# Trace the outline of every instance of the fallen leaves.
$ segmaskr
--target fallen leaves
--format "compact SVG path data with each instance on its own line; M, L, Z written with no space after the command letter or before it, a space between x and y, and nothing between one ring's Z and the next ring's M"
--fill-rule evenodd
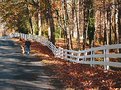
M41 44L36 42L32 42L32 50L34 50L33 54L34 53L38 53L42 59L44 63L45 63L52 69L56 76L60 79L63 84L64 82L65 87L67 88L71 88L70 90L88 90L119 90L116 88L120 88L121 90L121 71L116 71L110 70L105 72L103 68L100 66L91 67L90 65L85 65L81 64L73 63L57 58L54 57L52 52L45 46L41 45Z

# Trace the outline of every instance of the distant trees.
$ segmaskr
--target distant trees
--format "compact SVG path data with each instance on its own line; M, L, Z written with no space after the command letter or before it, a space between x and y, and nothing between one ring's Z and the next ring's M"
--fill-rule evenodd
M65 42L65 45L67 49L74 49L74 45L73 41L76 41L77 48L78 50L87 48L87 46L90 47L99 45L112 44L121 43L121 0L2 0L0 3L0 15L2 18L2 22L6 22L6 26L12 30L14 29L14 30L25 33L29 33L34 34L47 36L50 41L51 41L54 45L56 41L55 39L58 33L59 37L64 38Z

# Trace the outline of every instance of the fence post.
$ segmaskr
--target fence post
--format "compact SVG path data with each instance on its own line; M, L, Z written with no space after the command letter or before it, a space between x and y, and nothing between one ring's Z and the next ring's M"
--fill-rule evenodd
M78 63L80 60L79 61L80 57L79 59L80 56L80 49L77 54L78 58L76 59Z
M24 34L24 37L26 41L27 39L27 34Z
M63 59L63 52L62 48L59 47L58 50L57 55L56 53L57 57L58 57L62 59Z
M106 49L106 62L109 62L109 57L107 57L107 54L109 54L109 49ZM109 70L109 65L106 65L106 70Z
M54 54L55 56L55 52L52 42L50 42L50 48L51 50Z
M87 51L85 49L84 54L84 61L86 61L86 59Z
M19 37L20 39L21 35L20 33L16 33L16 37Z
M93 61L93 49L91 47L91 65L90 63L91 67L93 67L93 63L92 65Z
M63 51L64 56L63 59L67 60L67 52L65 48Z
M20 33L20 37L18 38L23 38L22 34L23 35L24 34Z
M61 55L61 59L64 59L64 55L63 48L59 49L61 50L61 54L59 55Z
M107 57L108 52L109 54L109 49L106 48L106 44L104 50L104 64L105 62L104 67L105 70L109 70L109 66L105 64L107 64L108 61L109 63L109 57Z

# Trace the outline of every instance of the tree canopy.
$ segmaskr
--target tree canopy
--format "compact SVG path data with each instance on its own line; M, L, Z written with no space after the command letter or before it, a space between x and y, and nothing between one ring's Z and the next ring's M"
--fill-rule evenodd
M2 18L1 22L5 22L8 29L8 30L12 30L24 33L29 33L33 34L42 35L48 38L54 45L56 41L55 39L59 37L60 38L64 38L66 48L69 49L73 49L74 47L73 40L76 39L77 46L79 50L84 48L85 50L86 46L92 47L93 46L118 43L121 43L121 35L120 37L121 31L121 27L120 29L121 23L120 21L121 17L121 1L119 0L1 0L0 3L0 17Z

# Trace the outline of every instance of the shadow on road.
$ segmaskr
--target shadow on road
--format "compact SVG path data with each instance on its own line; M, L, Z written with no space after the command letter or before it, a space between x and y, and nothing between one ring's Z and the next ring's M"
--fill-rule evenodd
M41 59L36 57L36 56L30 54L29 56L21 54L21 49L19 44L17 44L10 40L0 40L0 90L62 90L63 86L57 78L53 76L54 73L43 63Z

